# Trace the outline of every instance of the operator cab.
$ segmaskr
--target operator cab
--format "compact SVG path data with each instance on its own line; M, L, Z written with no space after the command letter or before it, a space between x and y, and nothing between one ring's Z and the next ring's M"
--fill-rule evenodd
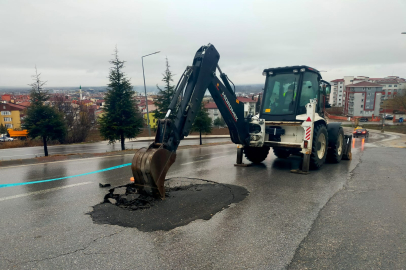
M321 75L316 69L306 66L293 66L289 67L282 67L265 69L263 73L266 77L264 96L261 107L260 118L269 121L296 121L298 115L306 114L306 104L308 104L311 99L315 99L319 102L322 96L323 87L321 87L322 81ZM316 109L316 114L322 111L319 104Z

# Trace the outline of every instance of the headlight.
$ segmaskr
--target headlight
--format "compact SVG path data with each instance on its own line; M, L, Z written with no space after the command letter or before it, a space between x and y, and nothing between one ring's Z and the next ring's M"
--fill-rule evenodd
M256 134L261 132L261 126L256 124L250 124L249 127L249 133L253 133Z

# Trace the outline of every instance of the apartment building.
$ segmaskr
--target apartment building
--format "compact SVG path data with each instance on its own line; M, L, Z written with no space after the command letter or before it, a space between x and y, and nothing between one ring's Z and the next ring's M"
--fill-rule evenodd
M216 118L222 118L221 114L218 109L216 104L213 102L209 102L204 104L204 108L207 110L208 114L212 121L213 123Z
M256 108L257 99L256 99L253 97L248 98L246 97L238 97L237 99L242 102L244 103L244 117L246 117L250 114L255 116Z
M22 127L21 126L21 117L24 117L23 113L26 108L26 107L14 104L8 103L1 103L0 106L0 124L3 124L6 128L10 128L14 129Z
M398 94L402 93L402 91L406 91L406 80L397 76L387 76L389 77L381 78L370 78L369 81L375 83L379 84L383 86L384 95L384 99L390 99L394 97Z
M383 87L382 85L365 81L362 81L357 83L347 85L345 93L344 114L350 116L360 117L361 116L365 117L378 116L380 111L380 105L383 98Z
M334 107L342 107L343 105L343 95L345 87L345 80L343 79L338 79L331 81L331 91L329 99L329 104Z
M250 114L255 116L256 109L256 105L257 99L255 98L238 97L238 100L244 103L244 117L246 117ZM220 112L215 103L216 102L207 102L209 103L205 103L204 107L207 111L209 116L212 120L213 121L217 118L223 118Z

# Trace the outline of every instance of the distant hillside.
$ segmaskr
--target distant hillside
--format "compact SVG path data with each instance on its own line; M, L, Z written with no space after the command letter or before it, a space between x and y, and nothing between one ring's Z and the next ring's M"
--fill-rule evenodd
M263 84L249 84L247 85L236 85L236 92L239 92L247 94L252 93L257 93L262 92L262 90L264 86Z

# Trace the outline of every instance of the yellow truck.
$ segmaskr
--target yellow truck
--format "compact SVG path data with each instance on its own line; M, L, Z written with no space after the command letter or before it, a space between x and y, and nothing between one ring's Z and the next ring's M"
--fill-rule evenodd
M12 129L7 129L7 131L10 137L13 138L27 138L28 134L28 131L26 130L16 131Z

